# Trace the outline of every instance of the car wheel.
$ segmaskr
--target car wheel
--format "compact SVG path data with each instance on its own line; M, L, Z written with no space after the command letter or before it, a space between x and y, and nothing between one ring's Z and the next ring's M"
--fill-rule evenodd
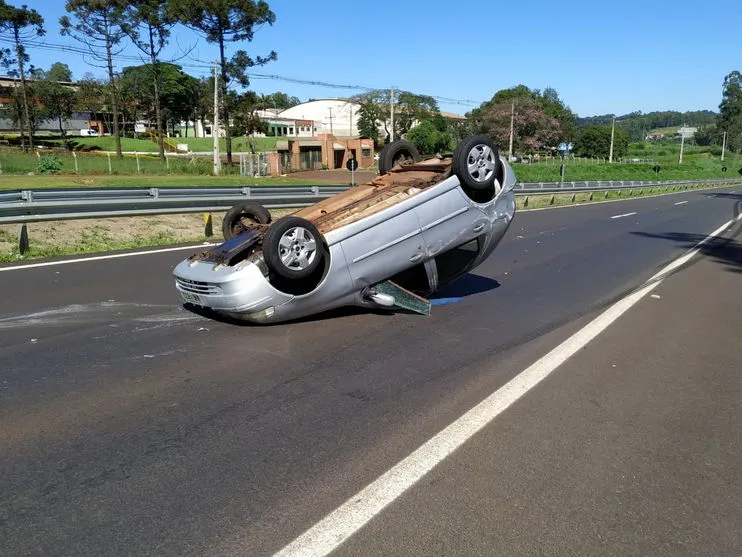
M234 206L226 213L222 223L222 232L226 241L245 230L245 224L269 224L272 218L269 210L257 203L251 202L244 202Z
M500 163L498 150L494 143L485 135L469 136L460 142L453 155L452 169L462 185L466 189L477 191L493 191L496 178L499 172Z
M269 268L282 277L295 279L304 278L312 274L322 263L324 255L321 235L315 225L308 220L298 217L289 216L280 219L275 222L266 230L263 241L263 250L265 261Z
M407 164L415 162L419 162L422 158L417 149L412 143L402 140L398 140L387 144L383 148L380 154L379 161L379 171L382 175L388 173L396 164Z

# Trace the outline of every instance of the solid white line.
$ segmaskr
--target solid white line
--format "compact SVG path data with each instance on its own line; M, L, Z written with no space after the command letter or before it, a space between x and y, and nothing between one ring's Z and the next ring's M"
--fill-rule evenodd
M278 552L274 557L303 556L324 556L333 551L368 522L501 413L549 375L569 358L584 347L630 308L660 284L663 279L698 253L699 247L728 228L737 220L742 219L741 215L714 231L691 250L660 271L639 289L613 305L575 334L514 378L432 438L365 488L351 497L347 501Z
M212 243L200 244L188 246L181 246L177 247L127 253L87 257L60 261L46 262L6 267L0 267L0 272L7 271L28 269L42 267L103 260L120 258L154 254L192 249L196 249L201 247L217 245Z
M638 214L636 212L632 212L630 213L622 214L609 217L612 219L616 219L630 216Z
M683 201L675 203L674 205L682 205L688 203L687 199L686 201Z

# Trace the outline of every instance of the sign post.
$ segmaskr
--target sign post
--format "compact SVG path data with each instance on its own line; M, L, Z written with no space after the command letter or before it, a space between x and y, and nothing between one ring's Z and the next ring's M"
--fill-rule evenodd
M347 162L346 163L346 168L351 171L351 186L355 186L354 177L354 172L358 165L357 160L354 158L349 158Z

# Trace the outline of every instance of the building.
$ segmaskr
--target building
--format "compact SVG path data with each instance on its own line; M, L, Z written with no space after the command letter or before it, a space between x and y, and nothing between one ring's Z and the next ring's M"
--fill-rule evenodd
M108 132L106 127L104 113L85 111L74 111L70 118L62 121L62 128L70 135L81 135L83 130L95 130L99 135ZM7 111L13 101L14 89L21 85L21 78L7 76L0 76L0 133L20 133L20 126L8 116ZM41 135L59 133L60 129L59 121L55 119L38 121L34 135ZM74 89L78 86L70 82L59 82ZM27 78L26 82L33 82L33 79Z

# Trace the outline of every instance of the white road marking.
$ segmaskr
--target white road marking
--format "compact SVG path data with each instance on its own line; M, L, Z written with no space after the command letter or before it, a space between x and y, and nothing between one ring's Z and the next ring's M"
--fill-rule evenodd
M637 212L632 212L630 213L616 215L609 217L612 219L616 219L625 217L632 216L637 214Z
M698 253L701 246L727 229L736 221L742 219L742 214L717 229L688 252L664 268L636 291L614 304L583 328L492 394L486 399L441 431L411 454L314 525L278 552L273 557L306 556L324 556L333 551L468 440L580 350L661 283L670 273L687 262Z
M170 248L163 248L154 250L142 251L128 253L86 257L60 261L45 262L5 267L0 267L0 272L6 271L19 270L59 265L104 260L145 255L186 250L194 250L203 247L214 246L214 243L207 243L188 246L182 246Z
M674 205L682 205L688 203L687 199L686 201L683 201L675 203Z

